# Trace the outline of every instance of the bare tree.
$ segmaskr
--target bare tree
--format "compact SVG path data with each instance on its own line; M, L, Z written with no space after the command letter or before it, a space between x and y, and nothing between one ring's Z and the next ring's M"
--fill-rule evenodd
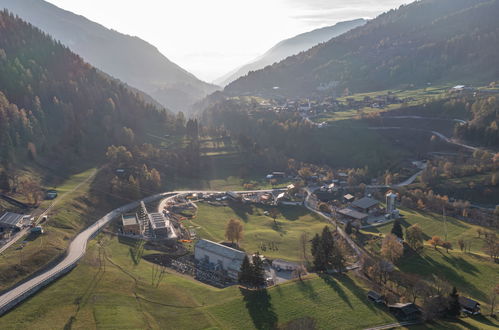
M276 208L274 208L269 211L270 216L274 221L275 224L277 224L276 220L280 213L278 209Z
M302 280L302 276L306 275L307 273L305 266L302 264L301 264L293 270L292 274L294 278L298 277L301 282Z
M234 244L235 241L238 245L243 236L243 226L241 222L241 221L234 219L230 219L226 226L225 237L229 240Z

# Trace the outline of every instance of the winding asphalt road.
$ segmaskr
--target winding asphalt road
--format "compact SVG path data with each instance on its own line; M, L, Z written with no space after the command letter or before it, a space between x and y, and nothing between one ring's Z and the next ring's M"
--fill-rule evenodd
M101 231L109 222L124 213L139 207L140 201L135 201L110 212L76 236L70 244L64 259L60 262L41 274L17 286L6 292L0 296L0 316L36 292L43 287L75 267L78 262L85 254L88 241ZM143 199L144 203L148 203L163 199L166 201L173 197L181 194L196 193L218 193L210 191L176 191L174 192L168 192L155 195ZM276 192L280 189L274 189L272 190L241 191L237 193L267 192Z

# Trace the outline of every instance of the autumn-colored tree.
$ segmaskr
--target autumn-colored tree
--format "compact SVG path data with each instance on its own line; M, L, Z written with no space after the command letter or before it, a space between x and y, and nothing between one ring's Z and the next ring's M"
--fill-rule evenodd
M429 241L428 243L435 248L436 251L439 245L440 247L443 243L443 242L440 236L433 236Z
M226 238L227 239L233 243L236 242L238 245L241 238L242 240L243 234L243 227L242 222L236 219L230 219L226 226L225 236Z
M394 263L403 255L404 251L402 243L400 243L398 238L395 235L391 234L387 234L382 241L381 254L384 258Z
M320 203L319 206L319 211L323 212L324 213L329 213L327 214L331 213L331 209L328 204L324 203Z
M423 232L419 224L415 223L417 224L412 225L406 229L406 240L408 244L413 250L418 251L422 249L424 244L423 243L424 239Z

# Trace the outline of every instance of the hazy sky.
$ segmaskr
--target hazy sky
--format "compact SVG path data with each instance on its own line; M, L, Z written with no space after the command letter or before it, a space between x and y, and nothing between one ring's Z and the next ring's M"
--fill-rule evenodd
M153 44L168 58L204 80L211 81L262 54L276 43L286 38L317 28L334 24L340 21L358 18L372 18L385 11L411 1L408 0L228 0L65 0L46 0L60 7L84 16L105 26L123 33L137 36Z

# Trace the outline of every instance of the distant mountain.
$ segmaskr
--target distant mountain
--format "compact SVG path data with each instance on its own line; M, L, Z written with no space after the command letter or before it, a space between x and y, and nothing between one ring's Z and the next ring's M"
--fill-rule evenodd
M421 0L385 13L361 27L357 28L309 50L236 80L225 88L225 93L241 95L245 94L264 95L302 96L324 92L330 94L334 91L341 93L346 87L351 92L381 90L415 85L422 86L428 83L451 82L461 83L488 82L496 80L499 75L499 0Z
M363 19L357 19L338 23L333 26L326 27L307 32L282 41L277 44L264 54L253 61L215 80L214 83L220 86L225 86L240 77L245 76L248 72L258 70L273 64L291 56L307 50L319 44L327 41L357 27L364 25L367 21Z
M192 104L218 89L217 86L203 82L165 57L153 46L137 37L132 37L104 27L83 17L61 9L47 2L40 0L0 0L0 8L5 8L59 40L94 66L129 85L144 91L166 107L176 111L187 111Z
M38 29L5 11L0 12L0 167L9 168L14 163L28 153L32 160L38 161L42 158L46 163L70 166L83 159L88 163L95 163L102 158L108 146L115 145L135 145L148 140L147 135L168 132L174 125L174 116L170 113L154 106L122 83L110 78L84 61L66 47Z

